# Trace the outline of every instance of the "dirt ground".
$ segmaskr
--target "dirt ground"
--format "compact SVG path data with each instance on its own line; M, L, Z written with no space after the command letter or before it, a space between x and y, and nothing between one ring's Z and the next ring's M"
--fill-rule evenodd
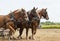
M20 40L10 40L11 41L60 41L60 29L38 29L36 35L34 37L35 40L29 40L31 39L26 40L25 34L26 36L25 32L26 32L24 29L22 37L24 38ZM10 41L8 40L7 40L1 39L0 41ZM31 35L31 31L29 31L29 37Z

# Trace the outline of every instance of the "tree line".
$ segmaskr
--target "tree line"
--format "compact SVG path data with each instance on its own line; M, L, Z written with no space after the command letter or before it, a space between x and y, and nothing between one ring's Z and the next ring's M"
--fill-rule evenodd
M60 25L60 23L58 22L57 22L45 21L46 22L41 22L42 25Z

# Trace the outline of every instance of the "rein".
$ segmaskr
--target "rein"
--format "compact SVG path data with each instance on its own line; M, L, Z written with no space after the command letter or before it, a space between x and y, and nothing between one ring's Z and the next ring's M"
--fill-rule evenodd
M13 13L11 13L10 17L10 21L8 22L12 21L14 24L14 28L17 28L17 21L16 21Z

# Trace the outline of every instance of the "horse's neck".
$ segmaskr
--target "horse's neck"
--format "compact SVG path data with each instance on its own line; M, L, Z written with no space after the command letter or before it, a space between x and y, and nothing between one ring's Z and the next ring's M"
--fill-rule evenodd
M40 10L35 11L37 12L37 13L40 17L41 20L42 16L42 11Z
M41 10L38 10L36 11L40 19L38 22L38 26L40 23L40 21L42 17ZM39 16L39 14L40 14L40 15Z
M29 20L31 20L32 15L31 17L30 14L30 12L29 11L27 12Z

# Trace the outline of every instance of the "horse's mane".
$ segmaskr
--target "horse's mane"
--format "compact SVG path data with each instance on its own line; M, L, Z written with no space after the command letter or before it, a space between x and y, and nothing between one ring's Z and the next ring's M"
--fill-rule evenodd
M40 9L35 12L40 13L42 9Z
M16 13L24 11L22 12L24 12L26 11L22 8L20 9L18 9L14 11Z

